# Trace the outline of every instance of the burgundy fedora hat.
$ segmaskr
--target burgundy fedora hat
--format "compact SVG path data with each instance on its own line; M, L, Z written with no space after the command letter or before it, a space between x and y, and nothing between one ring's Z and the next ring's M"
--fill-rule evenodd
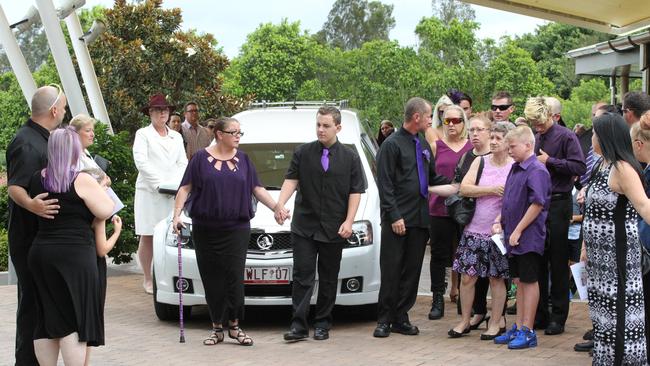
M148 115L150 108L158 107L159 108L165 108L163 107L169 108L170 112L177 108L173 105L169 104L165 96L161 93L153 94L149 99L149 104L144 107L140 110L145 114Z

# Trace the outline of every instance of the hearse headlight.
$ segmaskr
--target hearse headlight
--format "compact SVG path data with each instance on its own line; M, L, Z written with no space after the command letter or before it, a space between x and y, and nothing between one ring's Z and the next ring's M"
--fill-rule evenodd
M185 249L193 249L193 243L191 237L191 224L186 223L186 228L182 228L180 236L181 243L181 247ZM176 247L178 246L179 235L175 233L170 222L166 235L165 243L167 246Z
M371 221L363 220L354 222L352 226L352 234L347 240L345 248L351 248L369 245L373 244L373 233Z

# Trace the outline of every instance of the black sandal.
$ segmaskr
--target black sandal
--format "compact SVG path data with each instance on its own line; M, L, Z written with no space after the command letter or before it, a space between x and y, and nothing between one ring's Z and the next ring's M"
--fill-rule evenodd
M223 328L213 328L208 338L204 339L203 342L204 345L209 346L215 345L224 341L224 337Z
M247 335L238 325L231 325L229 326L229 330L228 332L229 338L234 339L241 345L246 346L252 346L253 342L252 338ZM237 332L235 336L232 335L231 331L235 331Z

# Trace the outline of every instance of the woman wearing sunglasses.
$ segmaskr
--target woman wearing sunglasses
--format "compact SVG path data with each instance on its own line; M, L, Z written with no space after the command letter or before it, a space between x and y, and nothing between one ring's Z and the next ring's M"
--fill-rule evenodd
M448 215L444 202L445 198L437 195L431 194L429 198L430 232L431 256L430 265L431 287L433 294L432 308L428 318L432 320L439 319L444 316L444 293L446 289L445 275L446 267L451 267L451 260L460 235L460 228ZM438 174L453 180L455 169L459 160L465 153L473 148L468 136L466 115L461 107L457 105L449 105L444 112L442 122L442 137L432 145L432 151L435 158L435 169ZM458 275L452 271L451 281L450 298L455 303L458 296Z

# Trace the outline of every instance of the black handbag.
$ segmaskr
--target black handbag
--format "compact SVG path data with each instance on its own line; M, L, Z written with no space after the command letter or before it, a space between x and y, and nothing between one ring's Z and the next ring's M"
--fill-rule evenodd
M476 205L476 199L473 197L465 197L457 193L446 198L444 202L449 216L457 223L462 226L469 224L474 214ZM475 182L475 185L478 185L484 166L484 158L480 157L480 162Z

